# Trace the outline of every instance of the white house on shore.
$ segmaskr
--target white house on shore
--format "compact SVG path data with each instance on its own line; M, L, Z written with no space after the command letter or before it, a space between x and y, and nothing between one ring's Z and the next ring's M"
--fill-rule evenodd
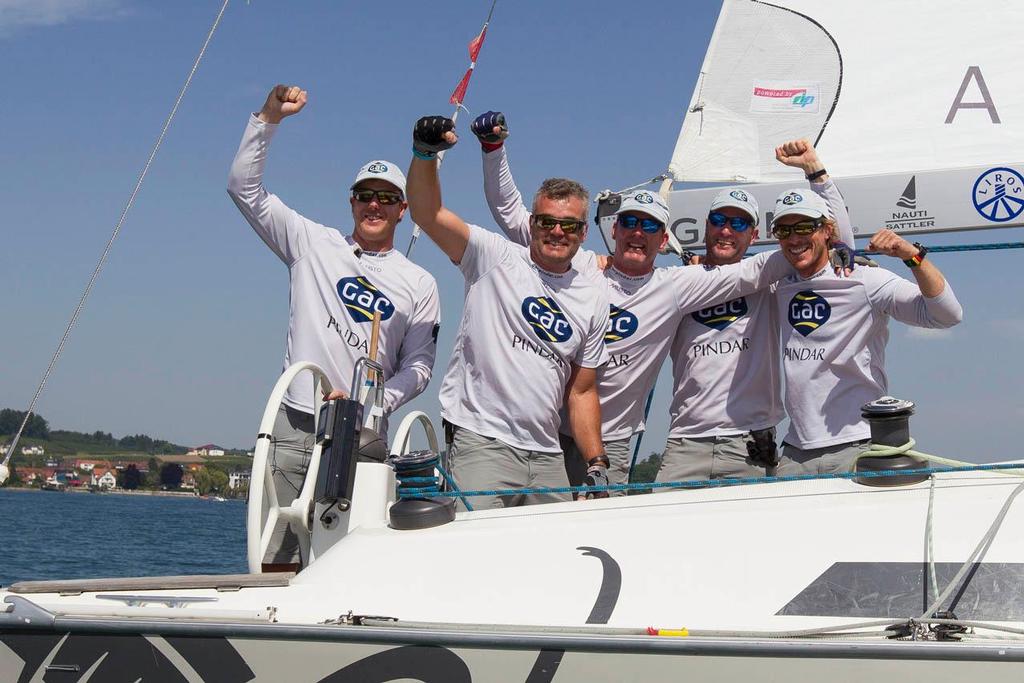
M228 485L229 489L236 489L242 486L248 486L251 478L251 473L247 471L230 472Z
M225 450L218 446L212 444L208 444L188 451L187 455L190 456L215 457L220 457L225 455Z

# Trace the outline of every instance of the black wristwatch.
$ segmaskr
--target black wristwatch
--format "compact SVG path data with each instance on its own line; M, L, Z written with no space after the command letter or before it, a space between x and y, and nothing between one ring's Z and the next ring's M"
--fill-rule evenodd
M819 170L805 175L805 178L809 181L814 181L822 177L827 174L827 171L824 167Z
M912 245L919 250L917 254L909 259L905 259L904 262L908 267L914 268L919 266L925 258L928 251L921 243L916 242Z

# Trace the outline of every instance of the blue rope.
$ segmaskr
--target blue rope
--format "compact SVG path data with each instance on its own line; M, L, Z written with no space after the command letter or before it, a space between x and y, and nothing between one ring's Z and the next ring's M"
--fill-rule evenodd
M753 484L816 480L842 479L879 478L898 476L911 476L980 471L992 471L1024 469L1024 463L1001 463L997 464L925 468L906 470L886 470L855 472L843 472L743 478L729 478L692 481L684 481L614 484L603 486L536 487L532 488L464 491L447 491L429 494L450 497L467 497L578 493L582 494L618 491L631 491L662 488L680 489L711 488ZM398 492L401 497L417 497L419 489L402 489Z
M1024 248L1024 242L1007 242L1003 243L997 243L966 245L953 245L928 247L928 253L957 252L994 250ZM854 251L856 255L862 256L879 254L881 252L869 251L864 249Z
M468 510L473 509L468 500L462 495L457 486L449 474L440 464L438 455L427 452L419 452L400 456L393 456L390 460L398 482L398 497L404 499L442 496L447 497L460 497ZM431 473L436 469L443 477L452 491L441 492L437 476Z

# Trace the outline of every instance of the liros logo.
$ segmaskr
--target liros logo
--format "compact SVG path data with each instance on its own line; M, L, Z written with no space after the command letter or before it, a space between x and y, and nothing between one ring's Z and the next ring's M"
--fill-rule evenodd
M395 308L391 301L364 276L343 278L337 282L336 288L344 306L353 320L358 323L371 322L376 311L381 312L381 321L386 321L393 315Z
M604 338L605 343L609 343L621 341L633 335L636 331L638 327L638 319L633 313L626 309L620 308L614 305L610 305L609 323Z
M807 336L827 322L831 314L831 306L822 296L810 290L806 290L795 294L789 304L788 319L792 327L803 336Z
M975 208L982 217L992 222L1007 222L1019 216L1024 210L1024 177L1016 170L1004 167L989 169L977 179L973 187L972 200Z
M564 342L571 338L573 330L557 303L549 297L527 297L522 304L521 310L524 317L533 329L537 337L543 341L554 342Z
M724 329L740 318L748 314L748 306L744 296L736 299L692 313L691 317L697 322L708 327L719 331Z
M367 167L367 171L371 173L385 173L389 170L387 165L383 163L379 162L374 162Z
M644 192L639 192L633 196L636 202L643 204L650 204L654 203L654 198L650 193Z
M730 196L739 201L745 202L749 202L749 196L744 191L740 190L734 190L730 192Z
M787 194L780 200L782 204L789 206L795 205L803 201L803 196L795 192L791 192Z

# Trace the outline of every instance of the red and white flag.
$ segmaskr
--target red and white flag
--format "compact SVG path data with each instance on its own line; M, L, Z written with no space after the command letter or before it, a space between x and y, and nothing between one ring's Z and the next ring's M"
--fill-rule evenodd
M468 50L471 64L451 95L449 102L454 105L461 106L465 98L468 87L476 62L485 39L487 29L497 0L493 0L488 17L483 26L479 34L468 44Z

